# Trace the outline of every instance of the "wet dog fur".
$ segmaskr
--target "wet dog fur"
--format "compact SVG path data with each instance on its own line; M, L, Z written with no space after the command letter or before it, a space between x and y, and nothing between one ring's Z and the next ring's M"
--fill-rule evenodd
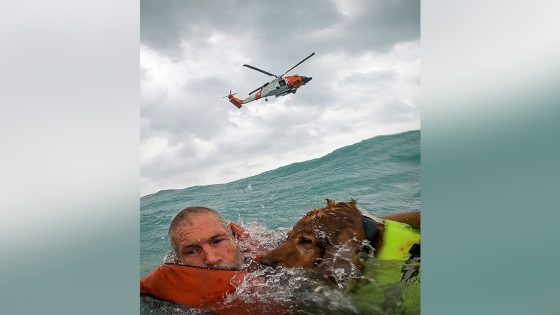
M261 258L261 264L272 267L281 266L291 268L312 268L328 279L337 281L342 278L347 278L360 274L362 270L362 263L360 256L364 249L365 232L362 212L357 208L355 199L348 202L338 202L328 199L326 207L312 210L297 222L288 234L287 240ZM384 218L409 224L412 228L420 229L420 213L416 211L388 216ZM383 242L383 224L378 224L379 236L374 244L369 244L375 249L379 249Z

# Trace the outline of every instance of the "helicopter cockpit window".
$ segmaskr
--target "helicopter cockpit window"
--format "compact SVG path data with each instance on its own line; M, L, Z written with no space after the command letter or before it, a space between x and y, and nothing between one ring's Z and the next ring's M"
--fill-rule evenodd
M280 79L279 81L279 85L281 86L285 86L286 84L285 80L284 79Z

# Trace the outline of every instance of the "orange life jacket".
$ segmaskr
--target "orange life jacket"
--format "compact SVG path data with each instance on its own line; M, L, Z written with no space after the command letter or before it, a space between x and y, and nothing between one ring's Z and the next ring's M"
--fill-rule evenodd
M204 268L180 265L162 265L151 272L142 279L140 283L140 293L154 297L158 299L181 305L186 305L199 308L212 308L224 301L226 295L235 292L236 288L244 279L245 272Z
M262 308L258 305L248 305L239 300L223 305L226 296L235 292L237 288L243 281L247 273L243 271L224 270L173 264L165 264L153 270L140 280L140 294L149 296L176 304L207 310L220 314L254 314L263 312L256 311ZM230 226L235 237L241 240L250 239L250 235L242 227L230 222ZM267 313L283 313L276 311L270 312L270 304L267 308ZM251 251L251 248L245 250Z
M235 292L237 288L245 278L246 272L214 269L179 265L162 265L151 272L140 281L140 294L152 296L157 299L211 312L212 314L225 315L233 314L238 315L253 315L257 314L278 315L288 314L289 308L276 301L262 300L247 303L241 299L234 299L224 304L227 295Z

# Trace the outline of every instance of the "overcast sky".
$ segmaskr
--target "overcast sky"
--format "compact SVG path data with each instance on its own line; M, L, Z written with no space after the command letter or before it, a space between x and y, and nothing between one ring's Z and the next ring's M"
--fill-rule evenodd
M254 175L288 164L320 157L336 149L378 135L391 134L420 128L420 2L415 0L284 1L141 1L140 83L141 87L141 196L165 189L177 189L200 185L224 183ZM295 94L252 102L239 109L223 98L231 90L241 97L273 78L242 66L246 63L276 74L282 73L313 52L317 54L289 73L314 77Z

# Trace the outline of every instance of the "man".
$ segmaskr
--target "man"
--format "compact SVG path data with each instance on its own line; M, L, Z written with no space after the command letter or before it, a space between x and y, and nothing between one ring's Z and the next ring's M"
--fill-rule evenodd
M237 242L234 238L232 227L225 223L218 213L210 208L202 207L188 207L179 212L172 221L168 233L170 242L176 256L178 263L192 266L212 268L240 270L243 261L243 257Z
M180 211L172 221L168 231L169 240L175 256L175 260L161 265L145 276L140 283L140 290L142 295L148 295L158 299L178 304L204 309L212 309L222 302L227 294L232 294L242 282L247 271L258 265L252 258L264 250L256 244L242 228L233 223L227 224L216 211L205 207L189 207Z

